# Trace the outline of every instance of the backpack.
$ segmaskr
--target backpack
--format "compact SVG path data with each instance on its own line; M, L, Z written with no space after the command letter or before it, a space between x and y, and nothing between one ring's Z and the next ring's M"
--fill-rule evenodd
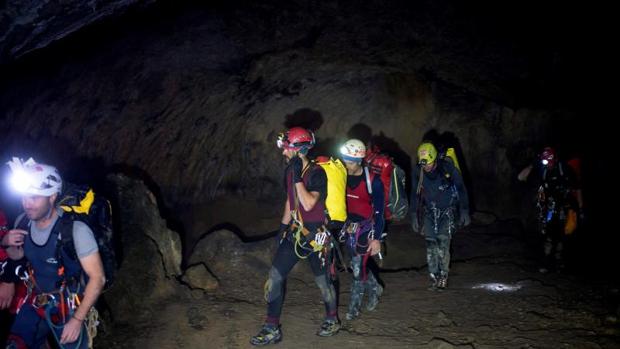
M461 172L460 166L456 155L455 149L451 147L449 147L443 152L439 154L439 158L451 162L458 171Z
M109 289L113 283L116 275L117 263L113 241L113 232L112 211L110 202L104 197L100 195L96 195L92 188L85 186L73 185L69 184L58 203L65 213L63 214L70 218L72 222L77 220L83 222L92 230L98 246L100 256L102 261L106 282L104 286L104 290ZM63 248L68 255L77 260L77 254L74 247L72 229L74 224L62 224L60 227L61 238L59 242L59 248Z
M365 159L367 164L374 174L379 175L384 187L385 203L385 207L384 211L386 220L402 220L408 212L409 208L409 204L405 190L406 182L405 172L397 165L393 161L390 157L384 154L373 153Z
M346 203L346 188L347 172L345 167L340 160L324 156L320 156L316 158L315 163L323 168L327 177L327 196L325 202L326 207L330 222L331 221L335 221L342 222L346 221L347 216Z

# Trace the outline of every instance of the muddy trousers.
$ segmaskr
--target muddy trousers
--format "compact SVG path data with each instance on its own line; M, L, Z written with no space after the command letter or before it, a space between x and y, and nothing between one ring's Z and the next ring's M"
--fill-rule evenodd
M293 242L288 239L283 239L279 245L274 258L265 287L265 300L268 302L266 323L279 324L279 318L281 314L284 300L285 283L288 275L292 269L300 259L295 253ZM325 306L326 312L326 319L337 320L337 302L335 289L329 276L327 266L322 265L322 263L317 252L311 252L306 259L309 263L315 278L315 281L320 290L321 296ZM305 252L304 256L309 252Z
M364 255L356 255L351 258L351 264L353 278L351 286L351 294L348 309L349 314L356 314L361 307L364 293L366 293L370 296L381 292L377 289L380 287L374 275L368 267L363 264ZM366 278L364 281L364 275Z
M36 309L32 305L28 303L22 306L16 317L11 329L9 338L7 342L7 349L39 348L47 343L47 338L51 331L46 319L38 314ZM89 340L86 329L82 325L82 339L75 342L62 345L66 349L87 349ZM54 329L56 337L60 338L62 331L62 327Z
M451 238L455 228L454 209L449 208L447 209L437 209L429 210L425 213L424 220L424 232L427 250L427 260L429 273L432 279L436 279L442 277L447 277L449 272L450 258L450 248Z

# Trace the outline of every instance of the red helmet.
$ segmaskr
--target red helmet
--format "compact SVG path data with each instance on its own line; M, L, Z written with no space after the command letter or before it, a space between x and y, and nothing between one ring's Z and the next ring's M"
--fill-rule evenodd
M299 151L303 149L308 149L312 148L315 144L315 139L314 134L310 131L300 127L293 127L286 132L278 135L277 144L278 148L283 148L292 150Z
M543 165L546 166L553 167L557 162L558 161L556 153L554 149L550 147L545 147L542 152L540 156L540 159Z

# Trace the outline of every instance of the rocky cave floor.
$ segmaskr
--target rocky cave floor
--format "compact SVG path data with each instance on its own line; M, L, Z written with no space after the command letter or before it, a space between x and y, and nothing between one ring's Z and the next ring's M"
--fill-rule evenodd
M289 278L282 319L283 341L274 346L280 348L588 348L620 348L620 328L618 324L618 285L613 281L575 271L539 273L537 262L532 257L532 245L524 242L523 235L515 222L496 222L483 225L475 222L472 226L458 233L453 240L452 266L448 288L443 291L429 291L424 260L424 241L405 224L392 226L383 271L380 277L385 285L385 292L378 307L372 312L365 312L355 321L342 321L342 330L334 337L322 338L315 335L323 316L323 306L309 269L305 262L295 268ZM235 292L228 292L223 286L213 293L190 289L180 284L178 295L159 304L150 320L141 323L105 325L95 343L98 348L250 348L249 338L258 331L265 315L265 305L262 299L262 284L238 280ZM344 318L349 296L350 274L340 272L339 315Z

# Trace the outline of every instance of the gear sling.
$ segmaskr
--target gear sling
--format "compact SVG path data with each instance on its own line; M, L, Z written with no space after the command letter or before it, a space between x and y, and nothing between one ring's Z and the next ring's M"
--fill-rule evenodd
M291 214L292 222L289 231L284 234L283 239L290 232L292 235L295 254L301 259L306 259L312 252L319 252L319 258L324 266L325 262L325 257L327 254L330 241L330 233L323 224L318 228L314 238L311 238L311 232L305 227L302 215L300 209L299 201L296 188L294 183L292 183L292 188L294 199L293 201L294 205ZM309 169L316 165L310 163L302 172L302 179ZM302 253L305 250L307 254Z
M74 260L62 247L62 234L72 232L73 220L67 217L58 217L52 228L47 242L40 246L35 244L29 236L26 240L25 245L27 264L23 264L15 271L26 286L26 295L18 302L17 311L18 317L24 306L32 307L24 311L34 311L40 318L44 319L60 348L65 348L60 343L59 333L74 314L82 299L84 277L78 260ZM97 321L96 309L92 308L89 312L81 330L77 341L70 346L78 348L83 345L84 333L90 326L91 321ZM30 230L27 220L22 218L17 225L18 229ZM40 271L37 275L35 271Z

